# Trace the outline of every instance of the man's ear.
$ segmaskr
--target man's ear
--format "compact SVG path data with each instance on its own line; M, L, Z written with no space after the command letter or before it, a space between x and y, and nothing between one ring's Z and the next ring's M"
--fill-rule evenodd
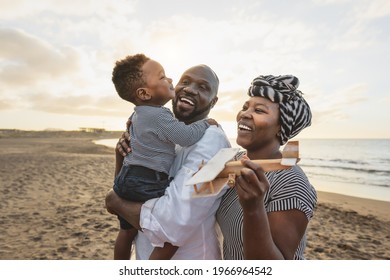
M136 94L138 98L144 101L150 100L152 96L150 94L146 88L139 88L136 90Z
M218 99L218 97L215 97L210 103L210 108L213 108L216 103L217 103Z

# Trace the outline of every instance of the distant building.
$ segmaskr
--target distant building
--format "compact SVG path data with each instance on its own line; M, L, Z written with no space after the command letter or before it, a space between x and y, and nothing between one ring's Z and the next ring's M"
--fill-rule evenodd
M95 132L100 133L105 131L105 129L103 128L91 128L85 127L81 127L78 129L82 132L97 133Z
M54 132L63 131L64 131L64 129L58 128L47 128L42 131Z

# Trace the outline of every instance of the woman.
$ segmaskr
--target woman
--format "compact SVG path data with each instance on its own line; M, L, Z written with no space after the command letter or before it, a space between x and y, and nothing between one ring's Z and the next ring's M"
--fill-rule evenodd
M264 172L261 167L247 159L242 159L245 167L236 181L236 185L225 194L217 213L217 219L224 237L223 252L225 259L304 259L303 252L306 245L306 228L316 205L316 192L299 166L280 171ZM237 116L238 127L237 144L246 149L246 154L249 159L272 159L281 158L280 146L296 135L311 123L311 113L308 105L298 90L299 80L295 77L290 75L274 77L276 76L260 76L254 79L248 91L249 98Z

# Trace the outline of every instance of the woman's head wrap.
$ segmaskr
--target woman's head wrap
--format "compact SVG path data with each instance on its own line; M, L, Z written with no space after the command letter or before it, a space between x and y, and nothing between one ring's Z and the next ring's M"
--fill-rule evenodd
M275 103L279 103L280 113L280 120L281 130L280 141L282 145L295 136L304 128L310 126L312 117L310 107L304 99L301 92L297 89L299 85L299 80L295 76L289 75L276 76L269 75L265 76L259 76L253 80L251 85L248 90L248 96L257 96L266 98Z

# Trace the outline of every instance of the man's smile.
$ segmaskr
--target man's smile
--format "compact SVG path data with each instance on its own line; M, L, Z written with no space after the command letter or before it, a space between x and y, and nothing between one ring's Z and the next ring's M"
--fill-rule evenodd
M177 106L181 108L181 109L188 110L193 110L196 104L196 101L189 97L183 96L179 96L177 102Z

